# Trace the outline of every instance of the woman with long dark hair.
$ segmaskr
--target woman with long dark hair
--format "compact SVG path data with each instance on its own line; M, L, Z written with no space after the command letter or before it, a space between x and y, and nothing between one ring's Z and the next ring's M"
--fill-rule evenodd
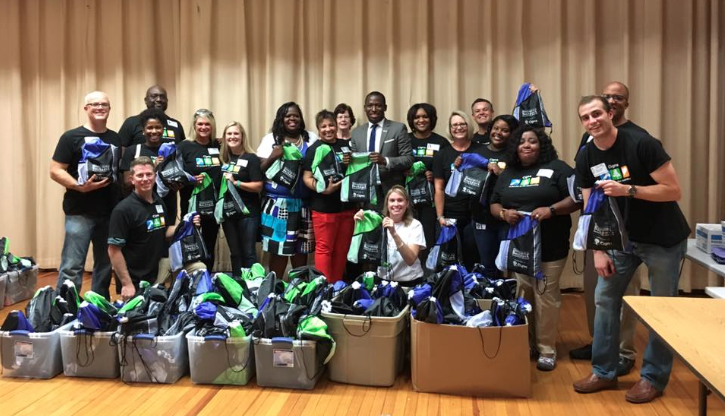
M307 262L307 255L315 249L314 235L311 218L311 212L307 204L310 191L304 186L300 167L297 181L291 189L282 184L268 179L265 183L263 190L261 222L262 249L270 254L269 269L282 278L286 277L284 274L289 258L293 268L304 266ZM303 158L309 147L318 139L315 134L306 130L303 114L298 104L294 102L287 102L278 108L270 133L264 136L257 150L257 154L261 160L261 168L264 173L272 164L283 156L283 145L290 144L297 147Z
M570 214L579 208L569 196L567 178L573 174L573 169L559 158L550 138L540 129L525 125L514 133L509 142L507 167L500 175L491 199L491 215L512 226L516 225L522 216L521 212L530 212L532 218L540 223L541 236L542 268L545 284L539 284L535 277L514 273L520 292L534 305L534 322L533 329L536 349L539 353L537 368L543 371L552 371L556 364L556 343L561 296L559 281L569 250L570 229L572 224Z

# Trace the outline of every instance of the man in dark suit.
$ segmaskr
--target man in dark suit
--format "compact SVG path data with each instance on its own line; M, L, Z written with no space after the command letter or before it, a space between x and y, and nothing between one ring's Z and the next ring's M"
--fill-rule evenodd
M382 187L379 191L377 206L371 207L378 210L382 208L385 196L390 188L395 185L404 185L405 172L413 165L412 147L406 127L401 123L385 119L385 113L387 109L386 100L383 94L377 91L373 91L366 96L364 107L369 122L361 125L353 130L351 137L351 147L353 152L370 152L370 160L379 165Z

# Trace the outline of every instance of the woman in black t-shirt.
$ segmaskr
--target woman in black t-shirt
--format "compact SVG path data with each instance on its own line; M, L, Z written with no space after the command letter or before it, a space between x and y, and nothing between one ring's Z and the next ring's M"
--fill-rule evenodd
M182 156L185 170L194 176L198 185L203 181L202 173L209 175L214 186L220 182L221 172L221 162L219 156L219 146L216 138L216 127L214 115L210 110L201 109L194 112L191 131L187 139L179 143L177 150ZM204 262L210 272L213 268L215 248L219 226L213 216L201 215L201 226L203 238L210 257ZM184 215L189 212L189 200L195 185L191 184L180 190L180 200L181 211Z
M257 236L259 227L261 207L259 193L262 189L264 176L261 170L259 158L252 152L245 129L239 122L234 121L228 124L223 130L220 153L223 175L217 189L221 189L221 181L228 181L226 186L233 186L237 191L249 213L224 218L222 225L227 243L229 247L232 266L232 272L234 276L241 276L241 268L248 268L258 261L256 251Z
M459 263L464 264L470 271L475 263L479 262L471 219L471 196L459 193L456 197L451 197L445 194L445 188L456 162L462 153L474 153L482 155L483 144L472 142L474 124L469 115L461 111L455 111L449 116L448 125L448 130L452 140L451 145L440 150L433 158L433 173L435 189L435 206L438 223L442 226L448 224L451 220L455 220L458 234L463 244L462 254L464 259L459 259Z
M437 109L429 103L417 103L410 108L407 114L407 123L411 130L409 134L414 158L414 162L421 162L425 164L425 175L428 182L433 183L433 157L441 150L451 145L445 137L433 132L437 124ZM421 250L420 257L421 261L424 265L430 248L435 245L436 219L436 212L432 203L419 203L414 205L414 218L422 224L426 241L427 249Z
M519 294L525 296L534 306L534 337L539 355L537 368L544 371L552 370L556 363L556 342L561 299L559 280L568 254L571 223L570 213L578 209L568 192L567 178L573 174L573 169L564 162L560 160L550 138L541 130L528 126L524 126L514 133L509 142L508 165L499 177L491 199L491 214L512 226L518 223L522 212L531 212L532 218L540 222L542 259L542 268L544 276L544 288L533 277L515 273L519 287Z
M315 118L320 140L311 145L306 154L303 163L303 182L312 192L309 202L312 213L312 221L316 243L315 254L315 266L331 282L342 280L354 227L354 203L341 202L340 191L347 158L351 151L346 140L337 138L336 116L331 112L323 109ZM323 152L330 152L322 159Z

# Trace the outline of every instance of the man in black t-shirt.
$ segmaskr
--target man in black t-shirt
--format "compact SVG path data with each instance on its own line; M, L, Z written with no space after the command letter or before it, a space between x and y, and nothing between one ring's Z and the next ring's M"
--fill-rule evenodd
M478 143L485 144L490 141L490 130L493 118L494 118L494 109L493 105L489 100L482 98L478 98L472 103L471 110L473 119L477 125L477 130L473 136L472 141Z
M67 131L61 136L54 152L50 166L50 177L66 189L63 201L63 208L65 215L65 235L57 284L58 289L66 279L72 280L80 294L82 285L84 266L90 242L93 242L93 255L94 261L91 290L108 298L111 273L111 265L108 258L106 245L109 215L118 198L119 187L108 178L99 181L94 174L81 186L78 182L78 165L82 155L82 147L86 141L99 138L106 143L118 146L120 139L116 132L109 130L106 126L111 107L107 94L96 90L85 96L84 105L87 121L83 126Z
M131 180L135 190L115 207L111 215L108 236L108 254L121 283L121 296L124 302L134 297L141 280L154 282L158 274L160 260L167 255L167 240L173 237L176 226L167 226L166 209L164 202L154 191L155 177L154 164L148 156L141 156L133 161L130 166ZM195 216L194 223L199 226L199 217Z
M136 144L143 144L145 140L139 114L130 117L125 120L119 131L122 146L126 148ZM147 109L155 108L165 112L168 106L168 98L167 91L162 87L158 85L153 85L147 91L144 100ZM178 143L182 141L186 138L182 124L177 120L166 115L162 137L162 143Z
M574 383L573 388L580 393L589 393L616 387L620 317L623 295L638 266L643 263L648 267L651 296L678 296L679 269L686 250L686 240L690 233L689 227L676 201L681 198L681 191L674 167L660 142L648 135L636 136L614 126L612 120L614 115L608 102L602 96L589 96L582 98L578 109L580 120L594 140L587 144L577 157L576 173L581 184L585 205L593 187L601 187L607 196L615 197L620 202L627 200L627 218L625 222L631 245L626 251L594 251L594 264L599 276L596 288L596 311L592 355L592 373L587 377ZM626 400L635 403L646 403L661 395L668 382L672 366L672 352L656 337L650 337L644 354L640 380L626 393Z
M627 118L625 112L629 105L629 90L625 84L616 81L608 84L602 91L602 95L608 102L613 112L613 125L619 130L625 131L635 136L650 135L647 131ZM622 313L620 333L620 356L618 366L618 377L628 374L634 364L636 357L634 342L637 320L630 308L623 308ZM587 251L585 255L585 264L583 276L584 293L587 319L590 335L593 335L595 307L594 294L597 278L592 251ZM591 343L584 346L570 351L570 356L574 359L580 359L591 360ZM641 279L636 275L628 286L624 296L639 295L641 287ZM589 133L585 132L582 137L577 153L593 138Z

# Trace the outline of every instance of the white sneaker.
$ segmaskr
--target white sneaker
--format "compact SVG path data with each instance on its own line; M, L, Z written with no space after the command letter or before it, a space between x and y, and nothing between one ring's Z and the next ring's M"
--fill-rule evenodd
M541 371L550 371L554 369L556 365L556 355L549 357L543 355L539 355L537 362L537 369Z

